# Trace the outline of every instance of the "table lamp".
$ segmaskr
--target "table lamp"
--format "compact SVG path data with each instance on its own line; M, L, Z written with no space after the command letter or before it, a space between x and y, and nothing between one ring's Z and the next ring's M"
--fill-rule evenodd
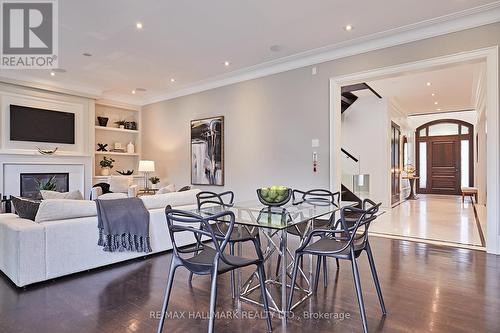
M154 161L146 160L140 160L139 163L138 171L144 173L144 180L145 190L149 190L149 173L155 171L155 166Z

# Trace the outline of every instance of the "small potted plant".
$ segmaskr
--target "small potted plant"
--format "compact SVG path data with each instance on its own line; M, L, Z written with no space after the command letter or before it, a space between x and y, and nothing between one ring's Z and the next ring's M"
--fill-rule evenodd
M160 178L156 176L153 176L149 178L150 183L151 182L153 190L157 188L160 181Z
M115 161L114 159L104 156L102 160L99 162L101 169L101 175L104 176L109 176L110 172L110 169L113 168L113 164Z
M126 121L124 120L118 120L120 121L116 121L115 124L117 124L120 129L124 129L125 127Z

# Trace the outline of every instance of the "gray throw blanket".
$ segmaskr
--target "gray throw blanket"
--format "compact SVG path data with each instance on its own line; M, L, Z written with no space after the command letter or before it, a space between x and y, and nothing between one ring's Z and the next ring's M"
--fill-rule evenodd
M108 252L125 251L145 252L147 253L152 252L150 245L149 232L149 212L145 207L141 199L137 198L123 198L125 199L103 200L96 200L99 235L98 245L104 247L103 250Z

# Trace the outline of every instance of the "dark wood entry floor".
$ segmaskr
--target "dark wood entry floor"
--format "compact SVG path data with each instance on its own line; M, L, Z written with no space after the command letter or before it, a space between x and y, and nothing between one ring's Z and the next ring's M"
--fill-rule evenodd
M365 256L359 261L370 332L500 332L500 257L488 255L483 252L373 237L371 240L389 315L384 319L381 315L376 295ZM160 309L169 265L170 254L162 254L143 259L58 279L21 289L16 288L3 274L0 279L0 332L59 332L155 332L158 320L150 317ZM290 320L286 330L276 318L273 322L276 332L361 332L361 326L350 266L346 263L341 263L341 269L337 272L334 262L330 262L330 285L325 290L321 283L319 293L296 310L297 318ZM173 291L170 311L180 311L207 311L209 294L209 277L195 277L191 288L187 282L187 272L179 270ZM253 318L241 319L220 319L216 321L216 332L265 332L265 321ZM165 332L206 332L206 323L205 319L168 319ZM237 307L230 298L229 277L225 275L220 279L218 305L218 311L230 311ZM304 319L304 311L323 314L348 313L351 318L342 320L328 319ZM253 312L255 307L242 302L239 309Z

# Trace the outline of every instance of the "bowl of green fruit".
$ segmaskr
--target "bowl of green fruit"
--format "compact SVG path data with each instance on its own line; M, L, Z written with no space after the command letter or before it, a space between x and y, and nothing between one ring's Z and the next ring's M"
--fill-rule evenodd
M257 194L259 201L263 204L267 206L281 206L287 203L291 199L292 191L289 187L281 186L274 185L274 186L257 189Z

